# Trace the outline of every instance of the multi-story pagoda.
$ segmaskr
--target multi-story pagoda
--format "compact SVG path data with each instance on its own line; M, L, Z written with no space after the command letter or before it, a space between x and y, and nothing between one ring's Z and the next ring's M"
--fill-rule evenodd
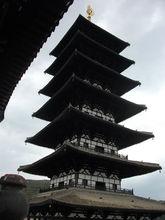
M139 131L130 129L118 124L120 122L146 109L145 105L136 104L121 98L122 95L140 84L139 82L128 78L119 74L135 62L120 55L121 51L126 48L129 44L100 28L80 15L78 18L60 42L50 54L58 57L46 71L46 73L53 75L53 79L39 92L50 97L49 101L36 112L32 116L51 122L45 128L32 137L27 139L26 142L45 147L54 149L54 153L32 164L20 167L19 170L32 174L47 176L51 179L49 189L32 198L29 219L37 219L53 217L53 219L60 218L105 219L134 217L137 219L141 217L147 217L151 219L165 213L165 206L159 202L135 196L133 190L123 189L121 186L122 179L152 172L162 168L157 164L128 160L128 156L119 155L120 150L148 139L154 137L153 133Z

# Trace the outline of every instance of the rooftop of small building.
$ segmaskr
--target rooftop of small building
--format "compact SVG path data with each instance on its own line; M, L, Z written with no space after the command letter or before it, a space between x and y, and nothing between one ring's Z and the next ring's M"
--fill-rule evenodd
M119 193L102 191L95 190L91 190L75 188L68 188L70 189L65 189L53 191L49 192L41 193L32 198L30 202L31 206L35 206L44 204L52 202L59 203L64 204L62 205L85 207L95 208L114 209L122 210L143 211L160 212L165 213L165 204L159 201L141 197L133 195Z

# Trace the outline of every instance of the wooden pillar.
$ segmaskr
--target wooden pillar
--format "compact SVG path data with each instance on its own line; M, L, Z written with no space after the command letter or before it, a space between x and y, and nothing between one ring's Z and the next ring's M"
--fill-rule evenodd
M136 214L135 216L136 220L139 220L143 217L139 214Z
M121 216L123 219L123 220L127 220L128 218L128 214L125 214Z

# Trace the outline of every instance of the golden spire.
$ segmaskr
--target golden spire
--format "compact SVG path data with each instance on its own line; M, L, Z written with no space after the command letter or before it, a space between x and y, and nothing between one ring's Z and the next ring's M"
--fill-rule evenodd
M90 5L89 4L86 11L87 13L87 18L90 22L91 21L91 17L94 15L94 11Z

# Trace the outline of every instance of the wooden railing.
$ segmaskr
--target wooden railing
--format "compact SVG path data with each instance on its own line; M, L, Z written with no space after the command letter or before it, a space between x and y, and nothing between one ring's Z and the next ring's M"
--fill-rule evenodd
M128 161L128 156L127 154L126 156L121 154L108 152L103 151L105 152L98 151L95 149L90 148L86 148L82 146L78 146L81 148L86 151L90 152L90 151L101 154L112 156L117 157L123 159L127 159Z
M63 186L56 187L44 189L40 189L40 193L46 192L53 191L61 189L66 189L75 187L76 188L82 188L92 190L108 191L109 192L121 193L133 195L133 189L114 189L106 188L98 189L93 186L88 186L90 185L85 186L80 184L75 185L75 186L67 184L66 184Z

